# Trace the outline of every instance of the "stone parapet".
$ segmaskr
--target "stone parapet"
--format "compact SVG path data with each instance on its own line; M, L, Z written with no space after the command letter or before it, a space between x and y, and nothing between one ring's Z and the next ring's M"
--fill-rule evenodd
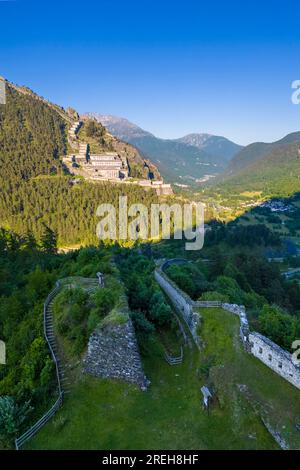
M129 318L125 323L108 325L102 328L98 328L90 337L88 345L88 349L84 361L84 371L87 373L97 377L120 379L138 385L142 390L146 390L149 384L143 370L141 359L135 335L135 331L131 320Z
M266 337L256 332L250 332L248 319L245 306L236 304L224 303L217 301L194 301L184 292L163 272L162 268L158 266L155 271L155 278L156 280L185 320L198 347L200 346L200 338L197 333L199 323L201 319L201 315L194 311L193 308L214 308L219 307L239 317L240 321L240 337L246 351L256 357L280 376L287 380L296 387L300 389L300 365L297 365L293 362L291 354L281 348ZM164 260L162 266L166 266L168 261ZM177 260L170 260L172 265Z

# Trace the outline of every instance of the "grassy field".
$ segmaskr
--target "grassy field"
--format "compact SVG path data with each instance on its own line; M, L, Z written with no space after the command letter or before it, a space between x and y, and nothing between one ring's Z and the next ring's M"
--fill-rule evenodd
M146 362L146 371L152 382L150 390L142 393L134 387L112 381L86 377L75 386L60 412L26 447L32 449L221 449L272 448L276 447L270 437L254 414L250 413L245 423L252 433L259 429L260 440L245 439L246 427L241 434L240 429L234 430L230 421L231 408L215 406L209 416L202 409L199 389L201 382L197 376L198 361L192 352L186 356L184 365L175 367L168 366L161 358L161 354L157 346L157 357L154 346L151 360Z
M158 338L149 345L149 354L144 360L145 372L152 382L148 392L142 392L133 386L121 382L82 376L72 387L61 410L27 445L29 449L277 449L277 445L263 424L263 420L283 436L291 448L300 447L299 433L295 430L295 422L300 416L300 392L276 375L265 366L242 350L238 337L238 319L229 313L219 309L201 309L203 320L201 330L204 348L200 353L195 349L186 347L183 364L171 367L163 359L163 350ZM200 387L208 383L215 395L209 414L202 409Z
M283 438L291 449L300 449L300 435L295 428L295 424L300 421L300 391L281 378L258 360L244 351L238 338L238 319L220 309L201 309L203 320L203 325L201 329L202 337L205 344L205 357L210 366L208 380L216 391L216 395L220 404L228 405L229 401L233 402L236 410L233 416L238 427L243 414L242 410L246 401L260 421L266 423Z

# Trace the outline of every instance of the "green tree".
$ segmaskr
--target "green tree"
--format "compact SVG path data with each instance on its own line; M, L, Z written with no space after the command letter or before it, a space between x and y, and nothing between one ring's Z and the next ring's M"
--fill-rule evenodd
M100 317L102 317L108 313L108 312L114 308L117 299L116 296L112 290L107 288L103 288L98 290L97 290L93 296L92 295L92 299L95 304L95 308L99 313Z
M85 129L87 137L91 137L100 138L105 134L105 128L99 123L93 120L88 120L85 125Z
M47 253L51 254L55 254L57 251L57 237L54 231L46 225L44 225L44 229L43 234L41 240L42 249Z
M269 338L276 343L283 347L284 349L291 350L292 343L294 340L299 338L300 332L300 321L296 318L281 311L278 307L274 306L265 305L259 317L259 321L260 331Z
M144 346L145 342L146 342L151 338L155 331L155 327L154 326L145 316L142 312L134 311L136 312L131 312L131 316L134 325L138 340L140 345Z
M8 447L12 445L13 440L19 432L23 423L32 409L29 404L29 402L26 402L22 405L18 405L13 397L7 396L2 396L0 399L0 440L4 447Z
M170 323L172 318L172 310L170 306L166 303L163 295L160 291L156 291L151 298L150 303L151 306L149 312L149 319L160 326Z

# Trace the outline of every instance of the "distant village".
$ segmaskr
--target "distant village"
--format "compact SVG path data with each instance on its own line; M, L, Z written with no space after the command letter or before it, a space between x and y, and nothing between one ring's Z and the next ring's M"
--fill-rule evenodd
M119 183L135 184L143 187L146 189L154 189L158 195L168 195L173 194L171 185L163 182L163 180L154 180L150 179L140 180L134 180L130 179L130 167L127 158L118 154L117 152L108 152L96 154L91 153L88 143L84 142L79 142L77 134L83 123L80 120L73 123L68 132L68 141L74 152L62 158L63 162L71 173L75 175L81 176L89 180L98 181L107 181Z

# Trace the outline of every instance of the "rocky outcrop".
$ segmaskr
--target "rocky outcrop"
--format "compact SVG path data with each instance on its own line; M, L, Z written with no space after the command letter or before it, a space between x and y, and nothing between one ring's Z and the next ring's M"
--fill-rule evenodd
M96 330L91 336L89 340L87 353L84 362L84 371L96 377L120 379L138 385L142 390L146 390L150 382L147 379L144 373L133 325L129 318L126 322L115 324L110 324Z

